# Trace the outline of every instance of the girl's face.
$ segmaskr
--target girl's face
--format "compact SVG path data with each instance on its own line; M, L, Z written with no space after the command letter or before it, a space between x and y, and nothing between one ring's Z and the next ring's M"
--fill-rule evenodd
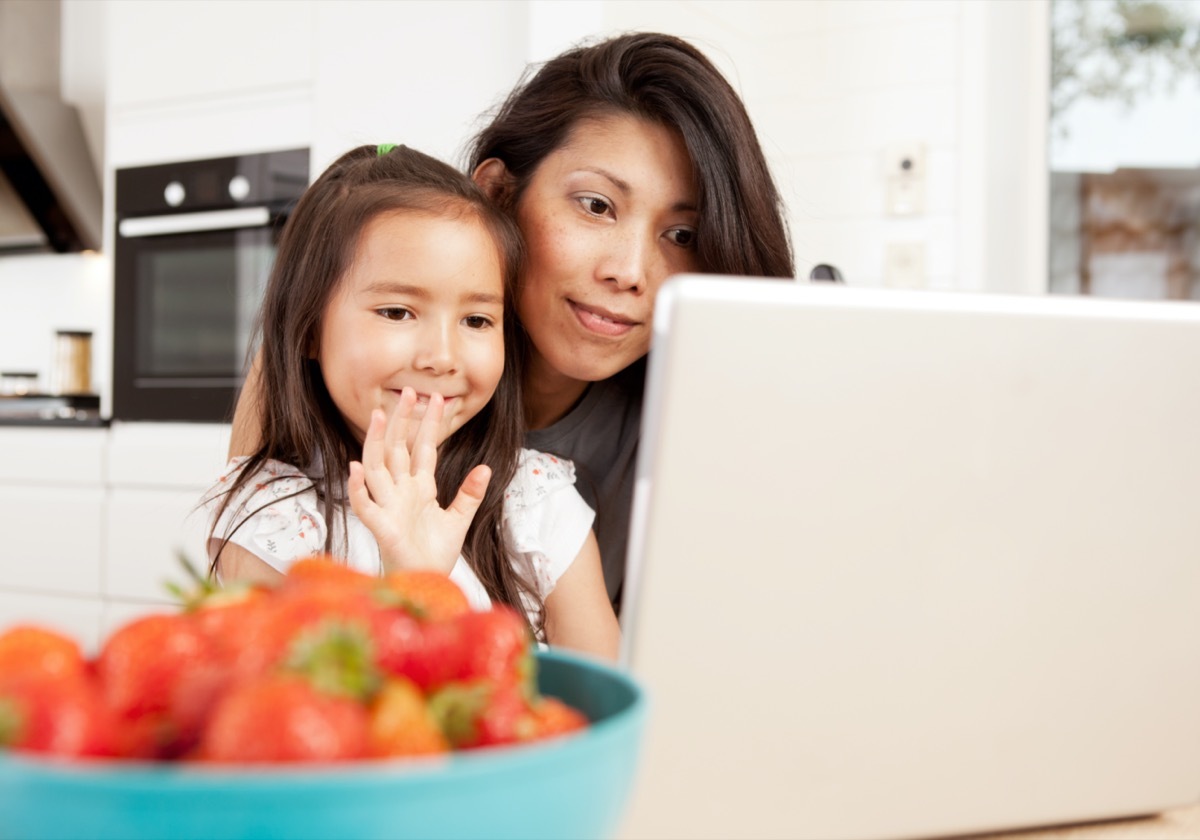
M460 428L489 402L501 378L504 360L502 323L504 300L502 266L495 242L482 222L469 211L455 218L405 211L380 214L363 229L352 263L327 303L319 329L319 342L315 354L331 397L357 438L363 441L373 408L380 407L390 414L404 386L412 386L420 396L415 416L422 417L431 392L446 398L439 444Z
M542 375L556 372L567 379L586 382L606 379L646 354L650 346L654 300L660 286L669 275L698 269L694 246L698 196L683 138L673 129L625 114L584 119L576 125L565 144L542 160L518 202L517 217L527 248L517 312L534 345L534 360Z

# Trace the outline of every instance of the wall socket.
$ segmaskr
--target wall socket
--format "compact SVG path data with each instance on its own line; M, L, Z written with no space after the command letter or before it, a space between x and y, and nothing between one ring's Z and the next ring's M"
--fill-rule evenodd
M886 287L897 288L923 288L926 284L926 245L922 242L909 242L905 243L887 243L885 247L883 280Z
M924 212L925 198L925 187L927 178L924 143L906 143L892 146L885 151L886 211L891 216L909 216L918 215Z

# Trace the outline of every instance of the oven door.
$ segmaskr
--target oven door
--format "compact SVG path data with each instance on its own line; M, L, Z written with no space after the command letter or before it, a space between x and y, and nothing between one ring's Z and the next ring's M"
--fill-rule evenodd
M229 422L247 363L247 353L275 251L276 233L282 222L264 207L124 220L119 225L115 249L113 418L123 420Z

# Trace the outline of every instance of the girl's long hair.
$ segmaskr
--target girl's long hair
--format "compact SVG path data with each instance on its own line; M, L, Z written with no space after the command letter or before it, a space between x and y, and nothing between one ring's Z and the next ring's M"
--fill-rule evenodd
M257 411L262 420L262 444L243 464L214 513L212 526L268 459L284 462L311 479L328 523L325 551L342 557L348 550L345 486L350 461L361 458L361 443L354 437L328 393L319 366L309 353L317 346L323 311L352 261L363 229L382 213L401 211L481 220L492 235L503 266L506 301L504 321L505 364L496 392L486 406L439 447L436 477L440 505L448 506L470 469L481 463L491 467L492 479L467 534L462 552L493 601L511 605L523 616L522 593L540 605L534 586L513 567L502 521L504 492L514 475L524 432L519 374L524 340L515 319L512 303L522 253L521 238L513 220L495 208L470 179L445 163L401 145L380 154L381 147L361 146L342 155L306 190L283 229L255 332L261 344L261 376L257 393ZM211 533L224 544L255 511L251 510L226 534ZM340 522L341 544L335 544L335 519ZM215 573L221 560L218 551L210 569Z
M625 113L678 130L684 140L698 186L697 254L702 272L771 277L794 277L791 246L780 195L771 175L755 131L741 99L718 70L698 49L677 37L653 32L626 34L566 51L541 65L510 93L490 122L474 140L468 155L471 172L489 157L502 160L513 180L507 192L498 197L512 212L541 161L568 141L571 133L583 118Z

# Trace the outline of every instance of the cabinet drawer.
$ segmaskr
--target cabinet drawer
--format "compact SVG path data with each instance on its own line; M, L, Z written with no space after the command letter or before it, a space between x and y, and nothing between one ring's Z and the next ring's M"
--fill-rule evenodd
M189 580L177 559L181 551L203 572L208 568L205 541L207 521L203 512L193 511L201 496L201 491L115 487L110 490L103 590L107 597L145 599L160 603L174 603L164 584L171 581L187 586Z
M108 479L111 486L166 487L194 489L197 499L201 491L214 483L226 466L231 427L227 424L118 423L111 427L108 457Z
M5 545L0 551L0 587L37 590L53 593L99 596L101 559L106 501L102 487L85 487L0 484L0 533L4 534Z
M0 430L0 482L16 481L43 484L100 485L104 479L107 429L82 429L6 427Z

